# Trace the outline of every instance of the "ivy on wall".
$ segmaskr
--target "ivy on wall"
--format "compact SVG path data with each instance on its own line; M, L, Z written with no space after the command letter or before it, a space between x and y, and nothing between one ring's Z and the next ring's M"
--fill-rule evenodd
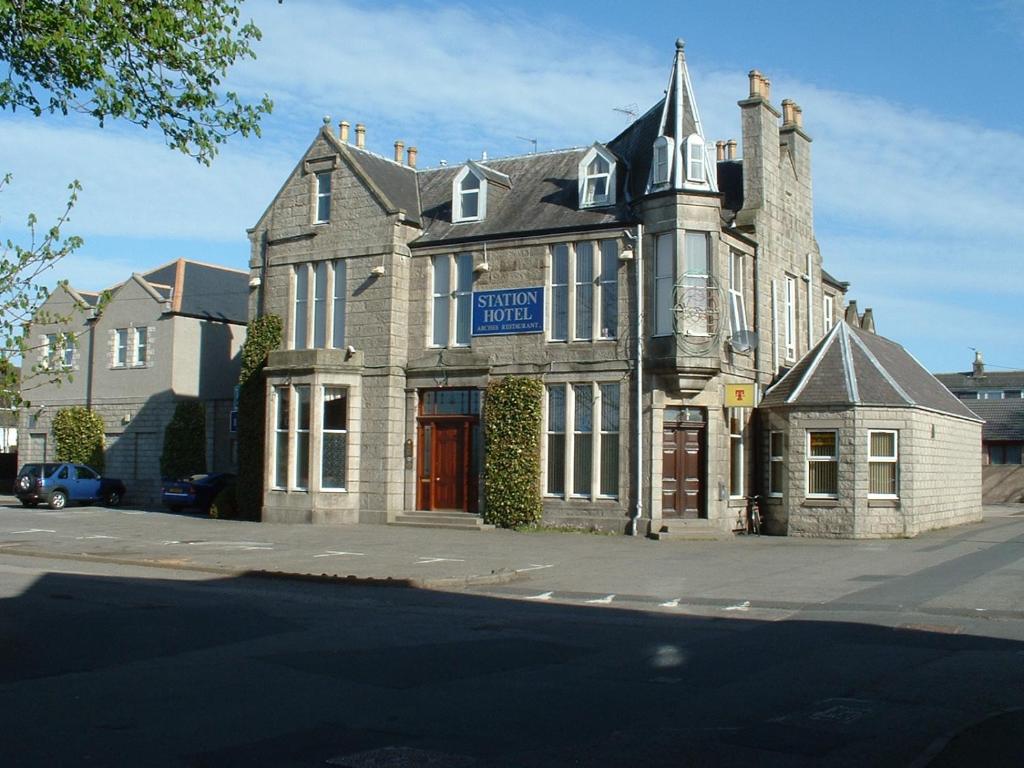
M206 471L206 422L204 405L196 401L182 401L176 405L174 415L165 429L163 448L160 460L161 477L169 478L181 478Z
M541 521L542 503L540 487L540 448L544 386L539 380L522 377L508 377L488 385L484 403L484 416L486 451L484 479L484 522L507 528L533 525Z
M265 452L265 384L262 373L270 352L279 348L283 333L282 319L275 315L265 315L253 319L248 325L246 339L242 348L242 363L239 381L238 426L238 464L237 483L235 487L236 501L232 513L242 519L259 520L263 497L263 480ZM219 503L223 515L231 504Z
M58 411L53 420L52 429L56 444L56 457L57 461L87 464L102 474L104 467L104 424L101 416L82 406L72 406Z

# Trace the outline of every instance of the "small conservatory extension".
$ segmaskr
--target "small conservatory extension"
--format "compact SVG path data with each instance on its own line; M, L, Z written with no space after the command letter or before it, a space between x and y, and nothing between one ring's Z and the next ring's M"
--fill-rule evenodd
M765 394L761 404L765 527L771 532L799 536L866 538L913 536L923 531L981 520L981 421L897 343L841 322Z

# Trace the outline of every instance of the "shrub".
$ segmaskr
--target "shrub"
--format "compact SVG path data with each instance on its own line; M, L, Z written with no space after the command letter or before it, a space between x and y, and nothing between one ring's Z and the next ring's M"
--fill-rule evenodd
M174 415L165 430L163 449L160 459L161 477L179 478L206 472L206 429L205 408L203 404L196 401L183 401L176 405Z
M226 485L217 495L214 499L209 509L209 517L219 519L239 519L239 512L237 500L236 483L233 481Z
M253 319L249 324L242 350L242 366L239 381L240 386L238 410L238 486L236 496L236 513L242 519L259 520L263 497L263 487L265 424L265 384L262 374L269 353L280 346L282 335L282 319L274 315L265 315Z
M484 416L486 451L484 479L484 521L505 528L534 525L541 519L540 464L541 412L544 388L540 381L523 377L509 377L488 386L484 403Z
M56 444L56 460L64 462L72 462L86 464L102 473L104 469L104 424L101 417L83 406L73 406L59 410L53 420L52 428Z

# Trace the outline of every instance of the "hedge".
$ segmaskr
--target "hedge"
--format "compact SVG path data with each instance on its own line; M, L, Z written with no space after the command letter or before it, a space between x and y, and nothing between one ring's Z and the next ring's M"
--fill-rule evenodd
M72 406L58 411L53 420L52 429L56 444L56 457L57 461L87 464L102 474L104 468L104 424L101 416L82 406Z
M541 521L542 503L540 485L540 448L544 386L539 380L522 377L509 377L488 385L484 402L484 416L486 451L484 479L484 520L488 523L507 528L534 525Z
M163 449L160 459L161 476L169 478L182 478L193 474L206 473L206 422L204 405L196 401L182 401L176 405L174 415L165 429Z

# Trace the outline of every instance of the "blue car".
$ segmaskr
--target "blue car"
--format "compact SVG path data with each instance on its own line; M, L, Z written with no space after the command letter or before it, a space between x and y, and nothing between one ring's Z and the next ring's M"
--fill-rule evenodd
M114 506L120 503L126 492L125 484L121 480L103 477L93 469L85 465L66 462L48 462L44 463L30 463L23 466L15 480L14 493L24 506L32 507L44 502L52 509L62 509L70 502L90 503L99 502Z
M204 473L189 476L181 479L174 480L164 479L162 493L162 503L173 512L178 512L187 508L195 508L207 514L217 494L231 481L235 479L235 475L230 473Z

